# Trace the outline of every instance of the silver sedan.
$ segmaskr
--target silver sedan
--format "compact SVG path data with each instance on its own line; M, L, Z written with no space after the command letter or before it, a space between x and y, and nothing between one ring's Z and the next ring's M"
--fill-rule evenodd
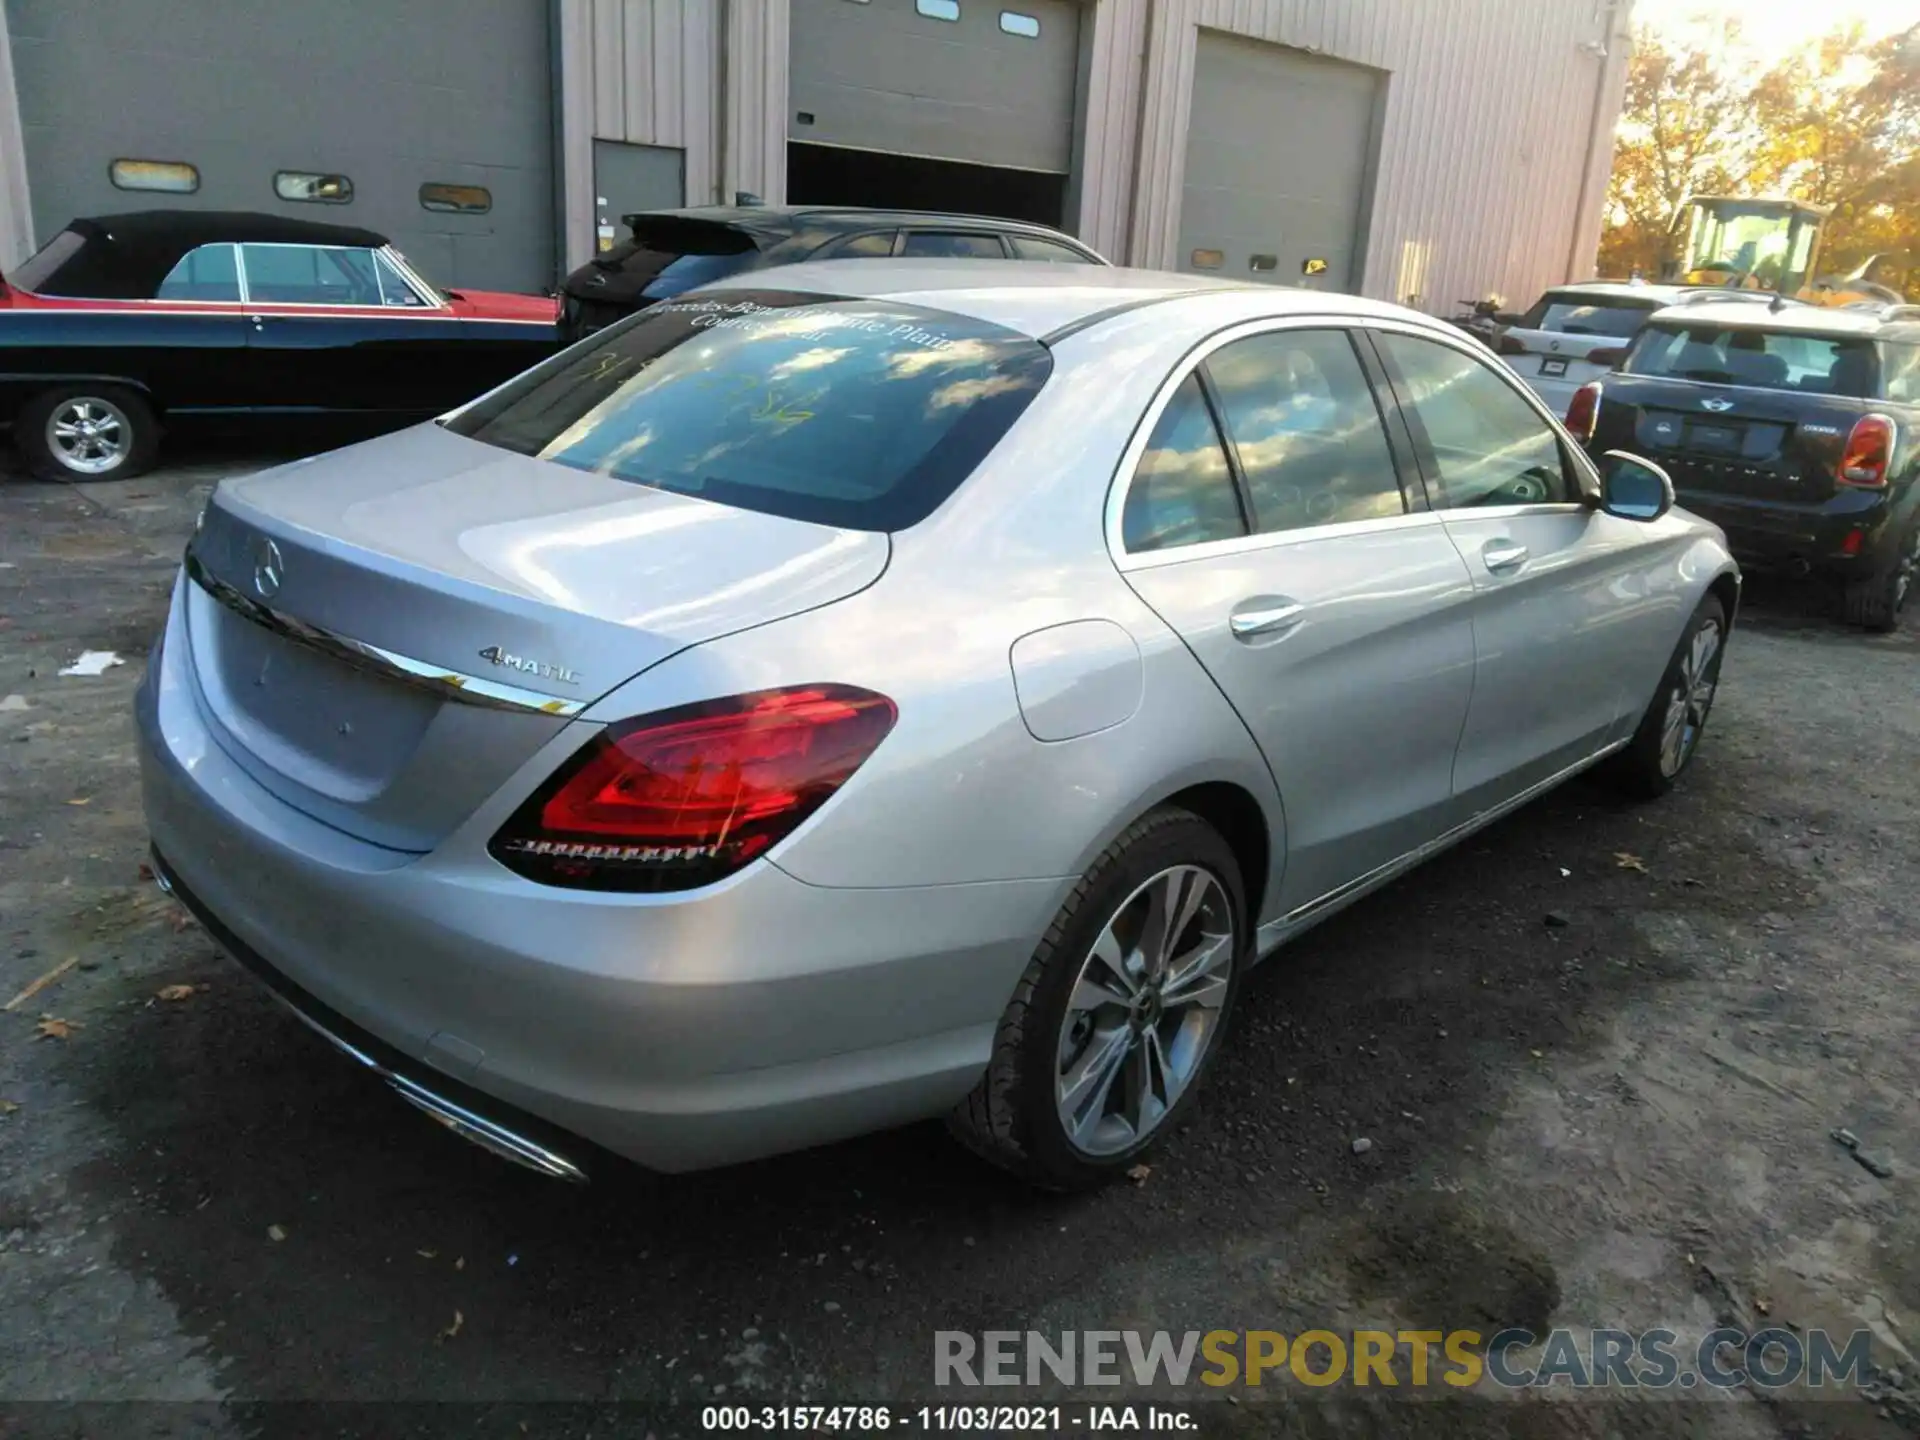
M1621 453L1594 462L1482 346L1426 316L1364 300L1121 270L980 263L832 262L685 295L598 335L434 424L222 485L202 515L138 701L147 813L162 881L303 1018L457 1132L548 1173L577 1179L601 1150L669 1171L714 1166L939 1115L976 1151L1049 1187L1085 1185L1125 1170L1194 1103L1249 967L1339 908L1590 765L1645 796L1665 791L1691 760L1709 711L1740 582L1718 530L1678 510L1658 469Z

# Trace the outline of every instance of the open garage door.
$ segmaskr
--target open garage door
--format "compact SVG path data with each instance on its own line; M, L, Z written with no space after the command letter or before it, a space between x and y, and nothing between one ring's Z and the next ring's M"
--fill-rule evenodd
M1365 206L1373 173L1374 134L1380 97L1379 71L1249 39L1202 30L1194 67L1178 268L1275 283L1302 284L1305 263L1324 260L1326 269L1309 282L1316 288L1353 292L1359 285Z
M967 211L1061 224L1072 153L1080 7L1074 0L791 0L788 200L798 203L857 204Z
M6 0L36 231L42 241L73 217L158 208L251 210L361 226L389 235L428 278L444 285L535 291L553 282L555 214L548 0L383 0L379 3L262 3L258 0ZM126 189L115 185L115 162L161 162L165 170L118 168L121 182L176 188Z

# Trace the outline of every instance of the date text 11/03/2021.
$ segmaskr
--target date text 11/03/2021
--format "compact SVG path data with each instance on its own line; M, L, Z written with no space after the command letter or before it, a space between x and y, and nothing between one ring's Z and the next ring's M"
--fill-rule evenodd
M705 1431L821 1431L858 1436L902 1432L1001 1434L1028 1433L1051 1435L1136 1431L1166 1433L1193 1433L1201 1428L1192 1410L1169 1405L1123 1404L1038 1405L842 1406L774 1406L718 1405L702 1407L701 1424Z

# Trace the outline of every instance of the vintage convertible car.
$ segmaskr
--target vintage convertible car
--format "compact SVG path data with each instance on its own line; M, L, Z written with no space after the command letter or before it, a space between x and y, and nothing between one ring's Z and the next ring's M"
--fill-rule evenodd
M435 289L377 232L261 214L155 211L75 220L0 284L0 424L9 423L30 469L49 478L126 478L153 464L162 430L265 428L280 434L316 422L368 432L397 428L459 405L544 358L558 347L557 302L550 297Z

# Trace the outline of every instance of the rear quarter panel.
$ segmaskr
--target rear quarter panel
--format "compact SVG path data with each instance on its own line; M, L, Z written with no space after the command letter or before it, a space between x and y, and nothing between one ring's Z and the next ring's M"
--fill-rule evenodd
M146 392L162 410L176 405L217 407L236 403L232 387L245 355L245 321L239 310L155 311L127 304L109 308L30 308L19 305L0 310L0 403L8 416L33 392L63 380L110 380Z

